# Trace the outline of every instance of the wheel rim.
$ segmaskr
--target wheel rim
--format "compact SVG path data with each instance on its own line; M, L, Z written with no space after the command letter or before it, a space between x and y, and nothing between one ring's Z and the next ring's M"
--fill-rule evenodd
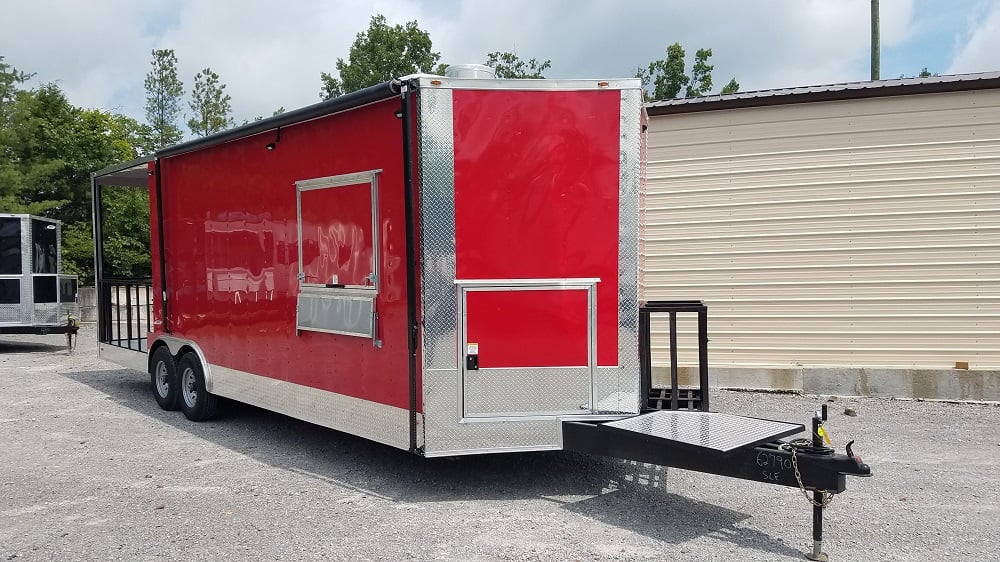
M197 402L198 392L196 385L196 376L192 368L187 368L182 372L181 383L181 389L184 401L189 408L193 408Z
M162 397L166 397L170 391L170 381L167 366L163 361L157 363L155 371L155 384L157 393Z

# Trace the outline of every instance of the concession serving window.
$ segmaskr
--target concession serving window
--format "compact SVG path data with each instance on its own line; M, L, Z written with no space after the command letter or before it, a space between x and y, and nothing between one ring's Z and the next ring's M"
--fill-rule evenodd
M375 346L379 346L375 300L379 290L378 223L377 202L379 169L362 172L297 181L298 266L297 330L303 330L371 338Z

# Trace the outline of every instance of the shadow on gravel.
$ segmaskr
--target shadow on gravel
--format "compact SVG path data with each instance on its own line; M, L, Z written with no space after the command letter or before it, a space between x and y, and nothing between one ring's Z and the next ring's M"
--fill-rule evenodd
M4 341L0 340L0 354L47 353L54 353L56 352L69 353L65 344L64 336L50 336L56 339L54 344L30 342Z
M67 372L66 377L89 386L134 411L163 421L181 430L253 458L261 462L388 501L421 502L540 499L561 505L563 509L671 544L679 544L706 534L741 547L798 558L802 553L760 531L737 526L749 515L668 492L666 468L586 455L566 451L498 454L426 459L404 451L237 402L223 400L216 420L199 423L190 422L179 412L164 412L153 402L147 376L134 370ZM581 500L564 496L589 496Z

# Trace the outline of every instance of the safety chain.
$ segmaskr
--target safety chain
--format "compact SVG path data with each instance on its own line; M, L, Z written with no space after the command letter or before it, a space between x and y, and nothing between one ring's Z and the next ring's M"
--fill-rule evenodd
M826 508L832 501L835 494L830 493L825 490L816 490L820 493L821 499L819 503L810 496L802 481L801 475L798 467L796 451L800 446L812 446L811 442L806 439L796 439L782 445L784 449L790 451L795 477L801 492L808 502L817 507Z

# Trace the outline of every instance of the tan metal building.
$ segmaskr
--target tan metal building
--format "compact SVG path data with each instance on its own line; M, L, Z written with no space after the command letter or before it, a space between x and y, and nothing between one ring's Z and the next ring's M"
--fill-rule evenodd
M709 306L710 362L715 386L794 389L818 393L887 395L929 398L1000 400L1000 73L854 83L648 103L649 116L642 282L645 299L701 299ZM667 364L665 324L654 324L654 365ZM682 334L688 365L694 340Z

